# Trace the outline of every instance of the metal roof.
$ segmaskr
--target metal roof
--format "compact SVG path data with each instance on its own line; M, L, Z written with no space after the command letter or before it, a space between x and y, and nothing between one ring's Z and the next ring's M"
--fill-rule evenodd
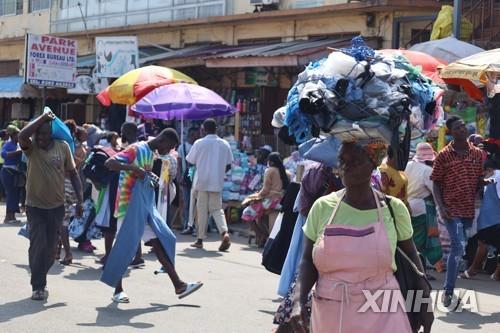
M350 42L351 38L312 38L314 39L302 40L296 40L287 42L277 43L266 45L255 46L250 48L247 47L236 51L223 53L215 56L212 58L230 58L253 57L257 56L260 57L269 57L287 55L300 55L309 54L318 49L324 49L329 46L341 47Z

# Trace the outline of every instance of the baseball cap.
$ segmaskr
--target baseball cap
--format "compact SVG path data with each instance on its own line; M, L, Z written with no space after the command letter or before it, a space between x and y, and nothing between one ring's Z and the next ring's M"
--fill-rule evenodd
M262 146L258 149L263 150L265 150L269 152L272 152L273 150L271 146L269 145L266 145Z

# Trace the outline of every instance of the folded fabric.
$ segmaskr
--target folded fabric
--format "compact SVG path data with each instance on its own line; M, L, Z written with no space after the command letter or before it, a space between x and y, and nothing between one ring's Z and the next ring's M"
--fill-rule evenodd
M330 136L326 138L314 138L310 140L299 146L299 151L301 155L306 159L314 161L319 162L329 167L336 167L338 164L338 153L341 143L335 136Z

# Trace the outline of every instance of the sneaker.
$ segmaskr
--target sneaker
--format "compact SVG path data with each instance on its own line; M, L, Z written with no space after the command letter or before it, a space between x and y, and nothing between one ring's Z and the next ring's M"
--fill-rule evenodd
M31 300L39 301L43 301L47 299L48 297L48 290L46 289L42 289L44 290L37 290L33 291L31 298Z
M193 233L193 228L189 226L188 227L179 233L182 235L188 235Z
M145 266L145 262L144 259L140 258L139 259L135 259L131 262L129 266L133 268L140 268Z
M444 307L445 307L450 311L456 311L460 304L461 300L461 299L454 296L454 294L448 294L444 293L441 300Z

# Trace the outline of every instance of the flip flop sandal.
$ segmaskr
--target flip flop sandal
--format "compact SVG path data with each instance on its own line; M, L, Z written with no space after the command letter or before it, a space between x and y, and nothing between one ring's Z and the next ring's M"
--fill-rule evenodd
M129 298L124 292L120 292L120 293L113 295L112 300L113 302L118 303L130 303L130 299Z
M201 282L196 282L194 283L188 283L186 288L185 291L178 295L178 299L182 299L190 295L200 289L203 285L203 283Z
M72 263L73 258L69 258L71 259L65 259L60 261L60 264L66 266L71 265Z

